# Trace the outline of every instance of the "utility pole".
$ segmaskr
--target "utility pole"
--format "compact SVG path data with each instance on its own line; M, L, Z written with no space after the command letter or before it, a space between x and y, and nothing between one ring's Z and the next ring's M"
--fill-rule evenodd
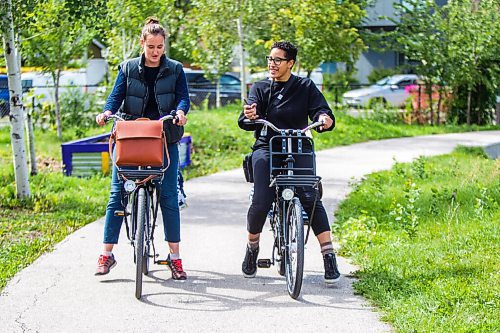
M241 100L242 102L246 99L247 95L246 79L246 75L245 66L246 66L245 61L244 38L242 26L242 10L240 7L240 15L237 20L237 27L239 39L240 62L240 66L241 92Z

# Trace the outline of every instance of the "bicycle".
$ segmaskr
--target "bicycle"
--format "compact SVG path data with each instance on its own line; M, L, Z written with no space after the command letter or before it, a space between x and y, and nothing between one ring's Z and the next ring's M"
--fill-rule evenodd
M288 294L294 299L298 298L302 285L304 261L304 223L303 208L297 193L298 187L313 187L316 193L320 193L321 177L316 175L314 144L313 139L307 136L306 132L324 124L321 122L315 122L303 129L280 129L270 122L262 119L250 120L246 118L245 122L249 124L260 124L264 125L260 135L266 135L268 127L278 134L273 136L269 141L270 169L270 187L275 187L275 196L269 216L271 228L274 238L271 259L259 259L257 263L259 268L268 268L272 265L277 264L278 273L286 278ZM299 168L295 166L295 159L302 156L311 156L311 162L309 166ZM304 140L311 145L311 152L303 151ZM298 174L294 172L306 173L308 174ZM318 198L316 194L315 203ZM314 213L315 202L313 208Z
M153 263L161 265L169 265L168 260L156 260L159 256L156 252L154 244L154 233L159 205L160 191L155 182L161 183L164 173L169 168L169 158L167 165L160 167L121 167L117 166L118 177L122 183L121 190L122 204L125 210L121 211L115 211L115 216L120 216L124 218L126 229L127 237L134 249L134 262L136 267L135 286L135 298L140 299L142 295L142 281L143 275L148 275L149 271L150 258L153 258ZM124 121L124 119L115 115L110 115L106 120ZM168 115L158 119L162 121L175 119L173 115Z

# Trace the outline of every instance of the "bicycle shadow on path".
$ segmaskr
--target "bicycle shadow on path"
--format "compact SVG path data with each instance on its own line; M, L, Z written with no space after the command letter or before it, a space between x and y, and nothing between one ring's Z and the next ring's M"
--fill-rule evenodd
M178 310L195 311L232 311L247 308L251 308L257 305L261 308L268 308L272 309L285 308L319 307L358 310L363 310L367 308L359 306L359 301L344 293L344 284L351 283L345 279L334 286L325 287L320 272L313 272L305 271L304 281L301 294L296 301L292 301L287 294L285 278L278 276L260 276L250 279L245 278L240 275L223 274L211 271L191 271L189 280L182 282L157 276L164 274L163 270L155 270L142 280L146 285L152 283L158 283L165 288L165 292L144 293L141 302L152 306ZM179 300L176 305L171 302L172 297ZM134 283L130 279L126 282Z

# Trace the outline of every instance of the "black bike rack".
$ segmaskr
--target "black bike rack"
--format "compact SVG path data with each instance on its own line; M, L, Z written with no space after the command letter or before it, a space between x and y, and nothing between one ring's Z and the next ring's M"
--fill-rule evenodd
M154 176L158 177L163 175L163 171L160 169L143 169L145 170L130 169L118 168L118 174L124 176L129 179L131 178L136 179L142 179L146 178L150 176Z
M305 184L290 184L276 183L279 185L314 186L318 181L310 183L312 182L306 178L316 175L316 166L314 148L314 143L312 139L306 136L298 134L286 134L282 133L282 134L274 136L270 139L269 145L270 159L270 176L272 182L274 177L283 176L287 176L287 171L306 173L301 175L294 174L292 178L307 176L301 180ZM274 160L279 158L282 163L284 158L288 158L288 156L292 158L300 156L311 156L311 165L306 167L288 167L286 164L280 163L281 166L275 166ZM291 139L292 147L296 147L296 151L288 152L287 149L288 139ZM305 140L311 147L311 152L303 152L303 146ZM275 149L273 148L279 144L281 149Z
M321 177L313 175L276 175L272 180L270 184L270 188L276 185L281 186L310 186L314 187L321 181Z

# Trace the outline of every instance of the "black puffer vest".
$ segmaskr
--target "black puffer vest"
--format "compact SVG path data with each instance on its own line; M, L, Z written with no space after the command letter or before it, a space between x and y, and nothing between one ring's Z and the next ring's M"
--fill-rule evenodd
M144 77L144 56L131 59L122 62L119 66L125 76L127 86L125 98L117 114L126 120L133 120L143 116L148 99L154 96L148 96L148 91L147 84ZM182 68L182 64L163 55L160 61L160 67L155 86L155 97L158 105L160 116L164 116L169 114L176 109L175 98L175 89L177 80ZM167 136L167 143L176 143L182 138L184 131L184 127L175 125L170 121L164 121L164 130Z

